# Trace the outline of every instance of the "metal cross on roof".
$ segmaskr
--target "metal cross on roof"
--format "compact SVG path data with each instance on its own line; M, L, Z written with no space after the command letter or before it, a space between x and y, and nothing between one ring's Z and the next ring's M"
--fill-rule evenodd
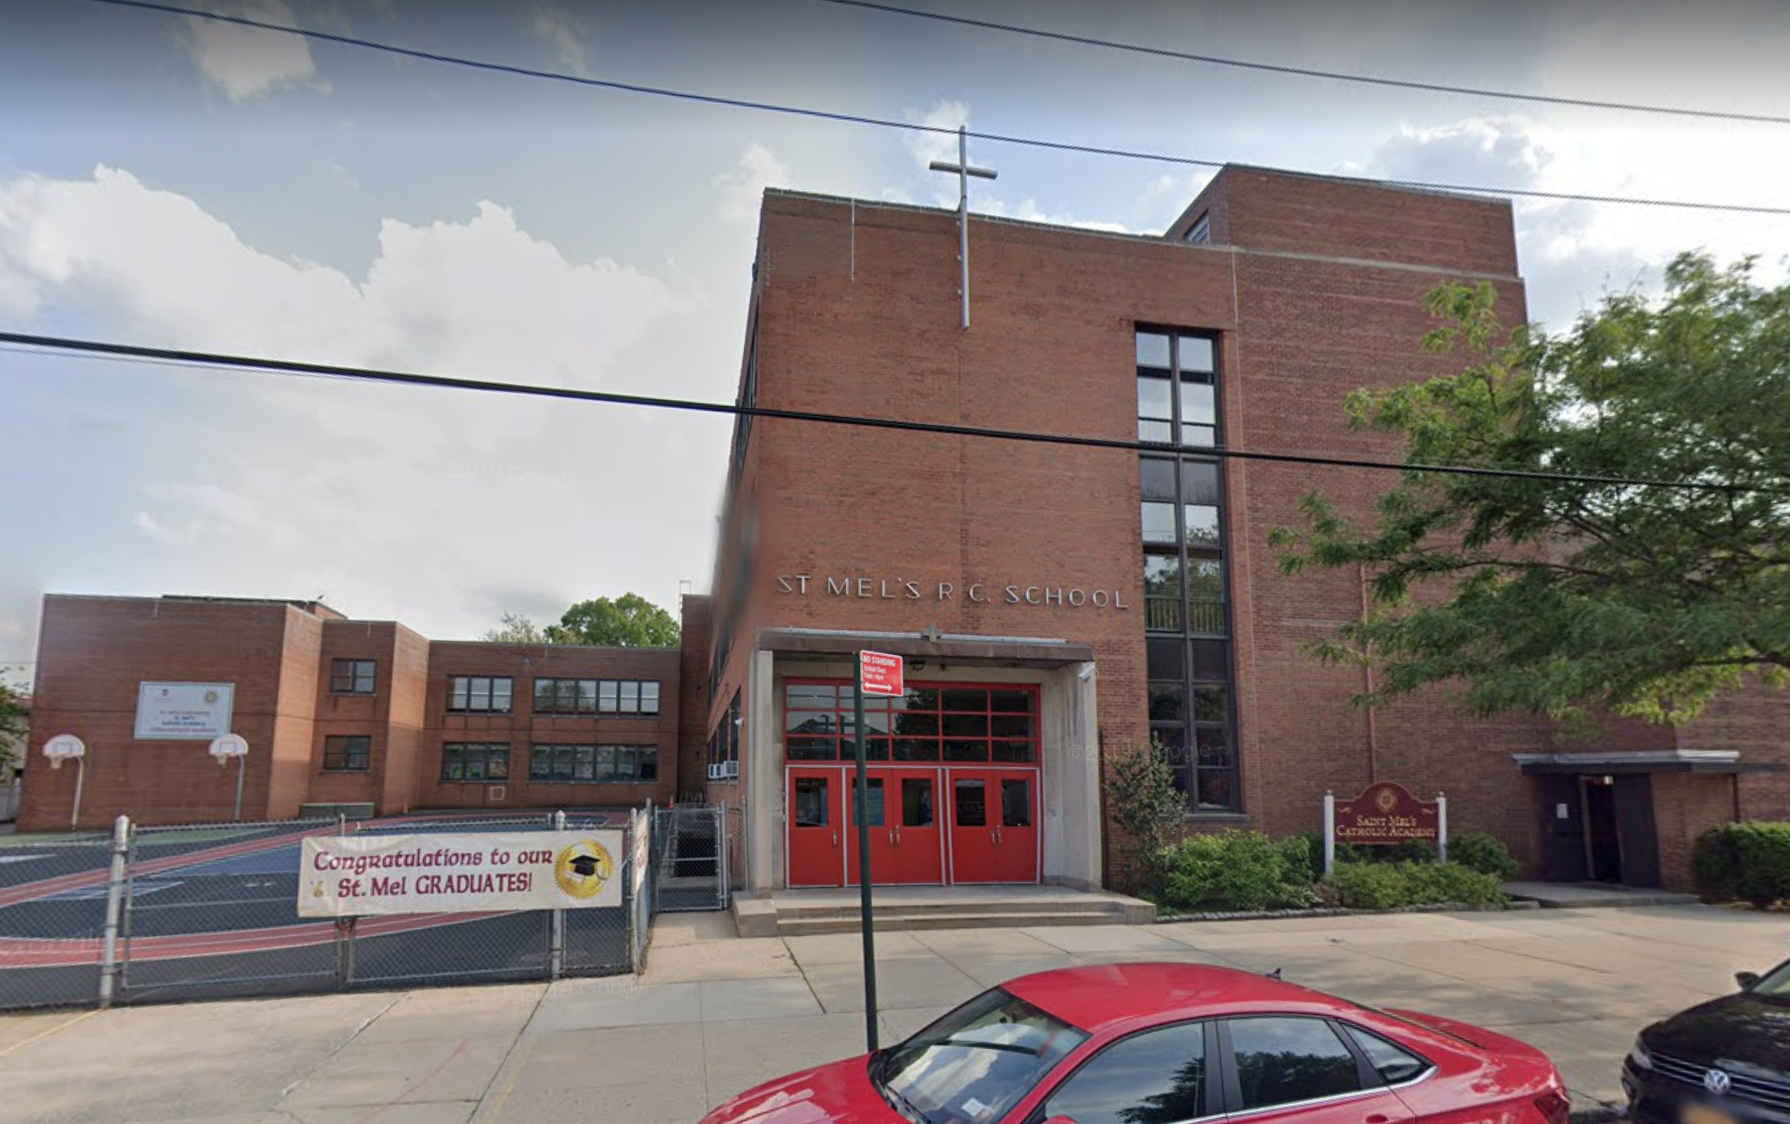
M967 179L971 176L993 180L998 176L996 170L969 166L967 159L967 126L960 126L958 133L958 160L955 164L935 160L929 164L930 170L957 174L960 182L960 198L958 208L960 235L959 259L960 265L960 291L962 306L961 328L969 328L969 280L967 226Z

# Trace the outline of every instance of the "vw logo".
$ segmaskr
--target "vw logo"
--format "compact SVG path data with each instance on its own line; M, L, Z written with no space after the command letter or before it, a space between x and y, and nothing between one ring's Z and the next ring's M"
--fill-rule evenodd
M1709 1092L1716 1095L1727 1095L1731 1089L1731 1079L1729 1074L1722 1070L1712 1068L1705 1072L1703 1083Z

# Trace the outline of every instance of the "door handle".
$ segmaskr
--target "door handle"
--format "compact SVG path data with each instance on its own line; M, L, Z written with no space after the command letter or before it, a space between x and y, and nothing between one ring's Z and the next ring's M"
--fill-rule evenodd
M832 834L832 845L837 847L839 842L838 832L835 830Z
M1384 1114L1377 1113L1368 1115L1365 1119L1364 1124L1388 1124L1390 1117Z

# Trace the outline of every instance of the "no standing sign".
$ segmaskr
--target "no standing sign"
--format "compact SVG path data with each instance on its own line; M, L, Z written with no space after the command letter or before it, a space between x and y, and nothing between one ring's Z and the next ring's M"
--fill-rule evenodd
M860 689L865 696L900 696L905 693L902 656L861 650L860 655Z

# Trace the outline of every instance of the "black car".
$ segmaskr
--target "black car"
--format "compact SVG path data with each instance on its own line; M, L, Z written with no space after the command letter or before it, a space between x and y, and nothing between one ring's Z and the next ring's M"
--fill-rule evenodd
M1629 1116L1640 1124L1790 1124L1790 960L1763 976L1748 972L1737 974L1741 992L1697 1006L1643 1030L1624 1064L1622 1081L1629 1100Z

